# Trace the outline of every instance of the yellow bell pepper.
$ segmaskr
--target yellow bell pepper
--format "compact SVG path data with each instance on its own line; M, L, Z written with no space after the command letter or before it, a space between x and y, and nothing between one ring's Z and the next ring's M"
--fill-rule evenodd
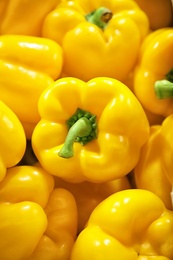
M42 23L45 17L49 12L53 10L60 1L61 0L51 0L47 1L37 0L33 1L15 0L1 0L0 3L0 34L17 34L24 35L41 36L41 31Z
M6 170L11 167L14 166L19 163L19 162L22 158L25 152L26 146L26 140L25 133L23 127L21 123L13 111L4 103L0 100L0 138L1 142L0 149L0 182L2 181L6 174Z
M134 86L133 90L136 96L139 100L145 109L155 114L161 115L165 117L173 113L173 104L171 96L171 88L172 83L169 82L172 80L172 74L173 62L172 58L173 54L173 28L165 28L163 29L157 30L146 37L142 45L139 57L139 61L136 67L134 74Z
M106 182L102 183L94 183L86 181L81 183L72 183L64 181L61 179L55 176L54 178L55 182L55 187L58 188L63 188L71 192L73 195L77 204L78 214L78 234L83 230L86 224L91 213L98 204L106 198L112 194L121 190L128 189L132 188L131 187L130 182L126 176L113 181Z
M95 77L103 76L115 78L119 80L124 81L134 66L137 60L139 48L144 37L148 34L149 28L149 21L147 16L139 7L136 3L130 0L114 0L94 1L90 0L84 1L63 1L51 12L44 19L42 30L42 36L48 38L52 39L59 43L62 47L64 52L64 56L63 75L75 77L87 81Z
M167 178L165 173L168 171L169 173L172 169L168 167L167 171L165 172L163 168L163 164L162 159L164 155L168 153L166 146L163 143L163 127L165 123L163 121L163 125L151 126L150 131L150 136L147 141L142 148L140 156L138 163L133 170L135 179L136 187L140 189L146 189L151 191L161 198L165 205L169 209L173 209L172 206L170 194L172 185ZM171 159L169 155L168 160ZM171 160L169 164L170 166ZM171 127L170 130L171 132ZM170 152L171 154L171 149Z
M32 137L32 144L33 150L41 166L48 172L65 180L73 182L80 182L85 180L95 182L103 182L120 178L129 173L135 166L139 158L141 146L146 142L149 135L149 124L141 105L129 88L119 81L115 79L105 77L95 78L87 82L74 78L68 77L59 79L49 86L41 95L39 99L38 106L41 119L34 129Z
M51 40L32 36L8 35L0 35L0 92L1 100L9 106L16 114L22 123L28 139L30 139L34 128L40 118L38 112L37 105L38 99L43 90L57 79L60 74L63 60L61 47L55 42Z
M62 260L68 260L76 236L77 224L77 212L75 200L71 193L64 189L54 189L54 181L52 176L39 167L29 166L16 166L9 169L6 176L0 184L0 251L0 259L9 260L16 260L20 259L31 260L41 260L46 259L53 260L57 259Z
M149 259L158 260L169 260L173 259L173 212L166 209L160 198L150 191L138 189L131 189L129 190L120 191L110 196L99 204L93 211L90 217L86 228L80 233L75 242L70 259L71 260L86 260L90 259L99 260L111 260L115 259L122 260L151 260Z

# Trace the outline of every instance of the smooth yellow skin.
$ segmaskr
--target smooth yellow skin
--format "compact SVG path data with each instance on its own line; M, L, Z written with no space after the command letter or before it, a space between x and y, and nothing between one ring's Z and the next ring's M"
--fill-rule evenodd
M58 78L61 72L62 64L63 60L61 47L55 42L51 40L32 36L8 35L0 35L0 92L1 100L7 104L16 114L22 123L28 140L31 138L32 132L36 124L40 120L37 107L38 99L43 90L48 86L54 82L54 80Z
M170 71L173 66L172 56L173 54L173 28L165 28L156 31L152 33L144 40L140 53L139 57L139 61L136 67L134 75L134 92L137 97L145 109L155 114L161 115L165 117L173 113L173 106L172 99L161 99L163 100L157 98L155 93L154 88L155 81L164 79L166 74Z
M1 0L0 3L0 34L15 34L26 35L41 36L41 29L43 20L46 15L56 7L56 5L61 1L57 0L52 0L46 1L38 0L32 1L28 0L22 1L24 0L11 0L7 1L5 0Z
M149 21L145 13L140 9L136 3L130 0L90 1L64 1L45 17L42 30L42 36L52 39L59 43L62 47L64 52L64 58L63 73L67 76L77 77L85 81L87 81L95 77L103 76L112 77L122 81L124 81L135 65L138 55L139 48L144 37L148 34L149 28ZM98 26L86 21L85 16L88 13L103 5L108 8L114 13L105 30L101 30Z
M45 259L56 260L68 260L76 237L77 229L77 209L75 200L72 194L68 190L60 188L56 188L58 189L54 189L50 196L48 203L45 209L48 221L48 225L44 235L42 237L33 253L27 260L41 260Z
M24 154L26 147L26 139L24 130L22 125L15 113L4 103L0 101L0 138L1 142L0 149L0 182L2 181L5 176L6 172L6 169L16 165L22 158Z
M71 193L64 189L54 189L54 178L40 167L32 166L17 166L8 170L5 178L0 184L0 219L1 223L0 230L0 259L5 259L12 260L17 259L36 260L48 259L53 260L57 259L62 260L68 260L77 232L77 211L75 199Z
M32 137L32 146L35 154L42 167L48 172L65 180L73 182L80 182L86 180L99 183L120 178L130 172L134 167L138 161L141 147L146 141L149 135L149 124L141 105L129 88L119 81L115 79L105 77L95 78L86 83L80 79L67 77L56 81L41 94L39 101L38 106L41 119L34 129ZM77 142L74 143L74 156L69 159L63 158L57 155L65 141L68 129L65 122L74 114L77 108L83 109L97 116L98 132L98 137L90 142L83 146Z
M14 204L4 203L0 203L0 220L1 224L0 229L0 255L1 259L6 259L10 260L17 259L27 259L38 243L47 227L47 219L45 214L42 208L39 204L29 201L18 202Z
M173 115L169 115L164 121L162 125L161 133L162 135L162 140L164 147L165 147L164 152L161 159L163 164L163 168L164 172L168 179L171 185L173 186L173 170L172 172L173 167L172 156L173 152L172 135L173 119Z
M142 148L141 151L139 160L133 171L134 172L136 187L140 189L146 189L151 191L161 198L167 208L171 210L172 206L170 194L172 186L167 177L168 174L172 173L170 165L173 162L170 160L172 154L171 149L167 150L167 146L163 144L164 133L163 135L162 125L155 126L151 126L150 131L150 136L147 141ZM171 153L166 160L170 162L169 163L166 170L163 169L163 157L168 156L168 153ZM170 147L172 142L170 138ZM171 132L171 125L170 127L170 134Z
M86 181L85 181L81 183L71 183L63 180L55 176L54 178L55 182L55 187L59 188L63 188L66 189L72 193L75 199L77 204L78 214L78 234L83 230L87 222L90 215L94 209L99 203L112 194L121 190L128 189L132 188L131 187L130 182L126 176L113 181L106 182L102 183L94 183Z
M38 204L44 208L46 205L48 201L50 194L52 191L54 187L54 181L51 175L46 172L42 169L38 167L24 165L22 166L16 166L11 168L7 170L7 174L3 181L0 184L0 197L2 201L13 203L16 203L20 201L25 201L25 200L34 202Z
M165 208L163 202L153 193L147 190L135 189L120 191L110 196L99 204L93 211L90 217L86 228L81 232L77 238L73 248L70 260L86 260L90 259L101 260L111 260L115 259L124 260L122 259L131 260L147 260L151 259L160 260L173 259L173 232L172 234L173 226L173 211L170 211Z

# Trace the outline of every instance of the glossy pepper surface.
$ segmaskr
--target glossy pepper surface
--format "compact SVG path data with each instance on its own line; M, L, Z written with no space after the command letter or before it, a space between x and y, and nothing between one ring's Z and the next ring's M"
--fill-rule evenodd
M148 32L149 28L149 21L147 16L139 7L136 3L130 0L110 0L94 1L90 0L88 1L63 1L51 12L44 19L42 31L42 36L52 39L59 43L62 47L64 52L64 57L63 74L67 76L77 77L85 81L87 81L95 77L102 76L112 77L122 81L125 80L129 73L135 65L137 58L140 45L142 41Z
M0 182L2 181L5 176L7 168L14 166L19 163L19 162L22 158L25 152L26 146L26 139L24 130L22 125L15 113L4 103L0 100L0 138L1 142L0 149Z
M165 148L161 159L162 163L162 167L164 172L167 177L168 180L172 187L172 190L170 194L171 195L172 205L172 209L173 207L173 173L172 168L173 170L172 157L173 150L172 137L173 118L173 114L172 114L165 119L162 125L162 137L163 145Z
M54 181L52 176L39 167L31 166L16 166L8 169L6 176L0 184L0 223L0 258L5 259L12 260L16 259L37 260L47 259L52 260L58 259L63 260L68 260L75 237L77 224L77 213L75 201L71 193L64 189L54 189Z
M31 136L33 129L40 118L38 112L37 105L38 99L43 90L57 79L60 74L63 60L61 47L55 42L51 40L32 36L16 35L0 35L0 92L1 100L7 104L16 114L22 123L28 139L32 137Z
M7 1L5 0L1 0L0 3L0 34L17 34L24 35L41 36L41 33L42 23L45 17L49 12L53 10L60 1L58 0L51 0L47 1L37 0L33 1L25 0L11 0Z
M70 260L89 260L87 259L104 260L106 259L111 260L115 259L124 260L139 260L143 259L148 260L152 259L157 260L164 260L173 259L173 212L166 209L160 198L150 191L138 189L131 189L118 192L110 196L99 204L92 213L86 227L79 235L74 245ZM144 198L142 203L140 198Z
M135 70L134 79L134 92L137 97L143 106L145 108L153 113L161 115L165 117L173 113L173 104L171 96L172 96L172 86L172 74L173 62L172 58L173 52L173 28L163 28L155 31L146 37L142 45L141 50L139 56L139 61Z
M156 125L151 126L150 131L150 135L147 141L142 148L141 151L139 160L133 171L134 172L136 187L140 189L146 189L151 191L161 198L165 205L169 209L173 209L172 207L171 198L170 194L172 186L166 175L171 173L171 167L169 168L167 164L167 171L164 170L163 157L165 153L167 157L168 152L167 148L163 141L163 137L164 133L163 126L165 125L165 121L162 125ZM170 154L172 149L169 149Z
M112 194L121 190L130 189L131 187L130 183L127 177L126 176L112 181L101 183L94 183L86 181L85 181L81 183L72 183L64 181L61 179L55 176L54 178L55 182L55 187L59 188L63 188L66 189L72 193L75 199L77 204L78 214L78 234L82 231L86 224L88 220L90 215L94 209L99 203Z
M116 179L122 177L132 170L138 161L141 147L146 141L149 135L149 124L141 105L129 88L119 81L115 79L105 77L95 78L86 83L80 79L67 77L56 81L42 93L39 100L38 107L41 119L35 128L32 137L32 147L37 158L42 167L51 174L72 182L80 182L86 180L96 182L103 182Z

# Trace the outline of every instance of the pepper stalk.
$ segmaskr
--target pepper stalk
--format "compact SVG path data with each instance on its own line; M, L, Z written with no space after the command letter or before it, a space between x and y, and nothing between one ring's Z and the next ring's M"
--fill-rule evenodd
M170 98L173 97L173 68L165 75L165 79L156 81L155 84L154 89L155 87L155 92L156 96L160 99Z
M97 138L97 129L96 116L87 111L78 108L75 113L74 115L67 120L67 126L69 130L64 143L58 154L61 157L66 158L70 158L74 156L74 152L73 147L74 142L78 142L82 145L84 145L96 138Z
M105 29L107 25L111 18L112 18L113 14L108 8L104 7L101 7L87 14L85 17L87 21L92 23L96 25L102 29Z

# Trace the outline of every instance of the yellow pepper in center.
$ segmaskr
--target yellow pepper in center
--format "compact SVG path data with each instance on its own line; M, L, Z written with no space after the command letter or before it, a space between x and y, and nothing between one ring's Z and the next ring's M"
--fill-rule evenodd
M41 119L34 129L32 137L32 146L35 154L42 167L51 174L72 182L78 182L86 180L97 182L102 182L119 178L125 175L131 171L138 161L141 147L146 141L149 135L149 124L145 113L141 105L137 99L127 86L115 79L105 77L95 78L86 83L80 79L67 77L59 79L49 86L41 95L38 104L38 108Z

